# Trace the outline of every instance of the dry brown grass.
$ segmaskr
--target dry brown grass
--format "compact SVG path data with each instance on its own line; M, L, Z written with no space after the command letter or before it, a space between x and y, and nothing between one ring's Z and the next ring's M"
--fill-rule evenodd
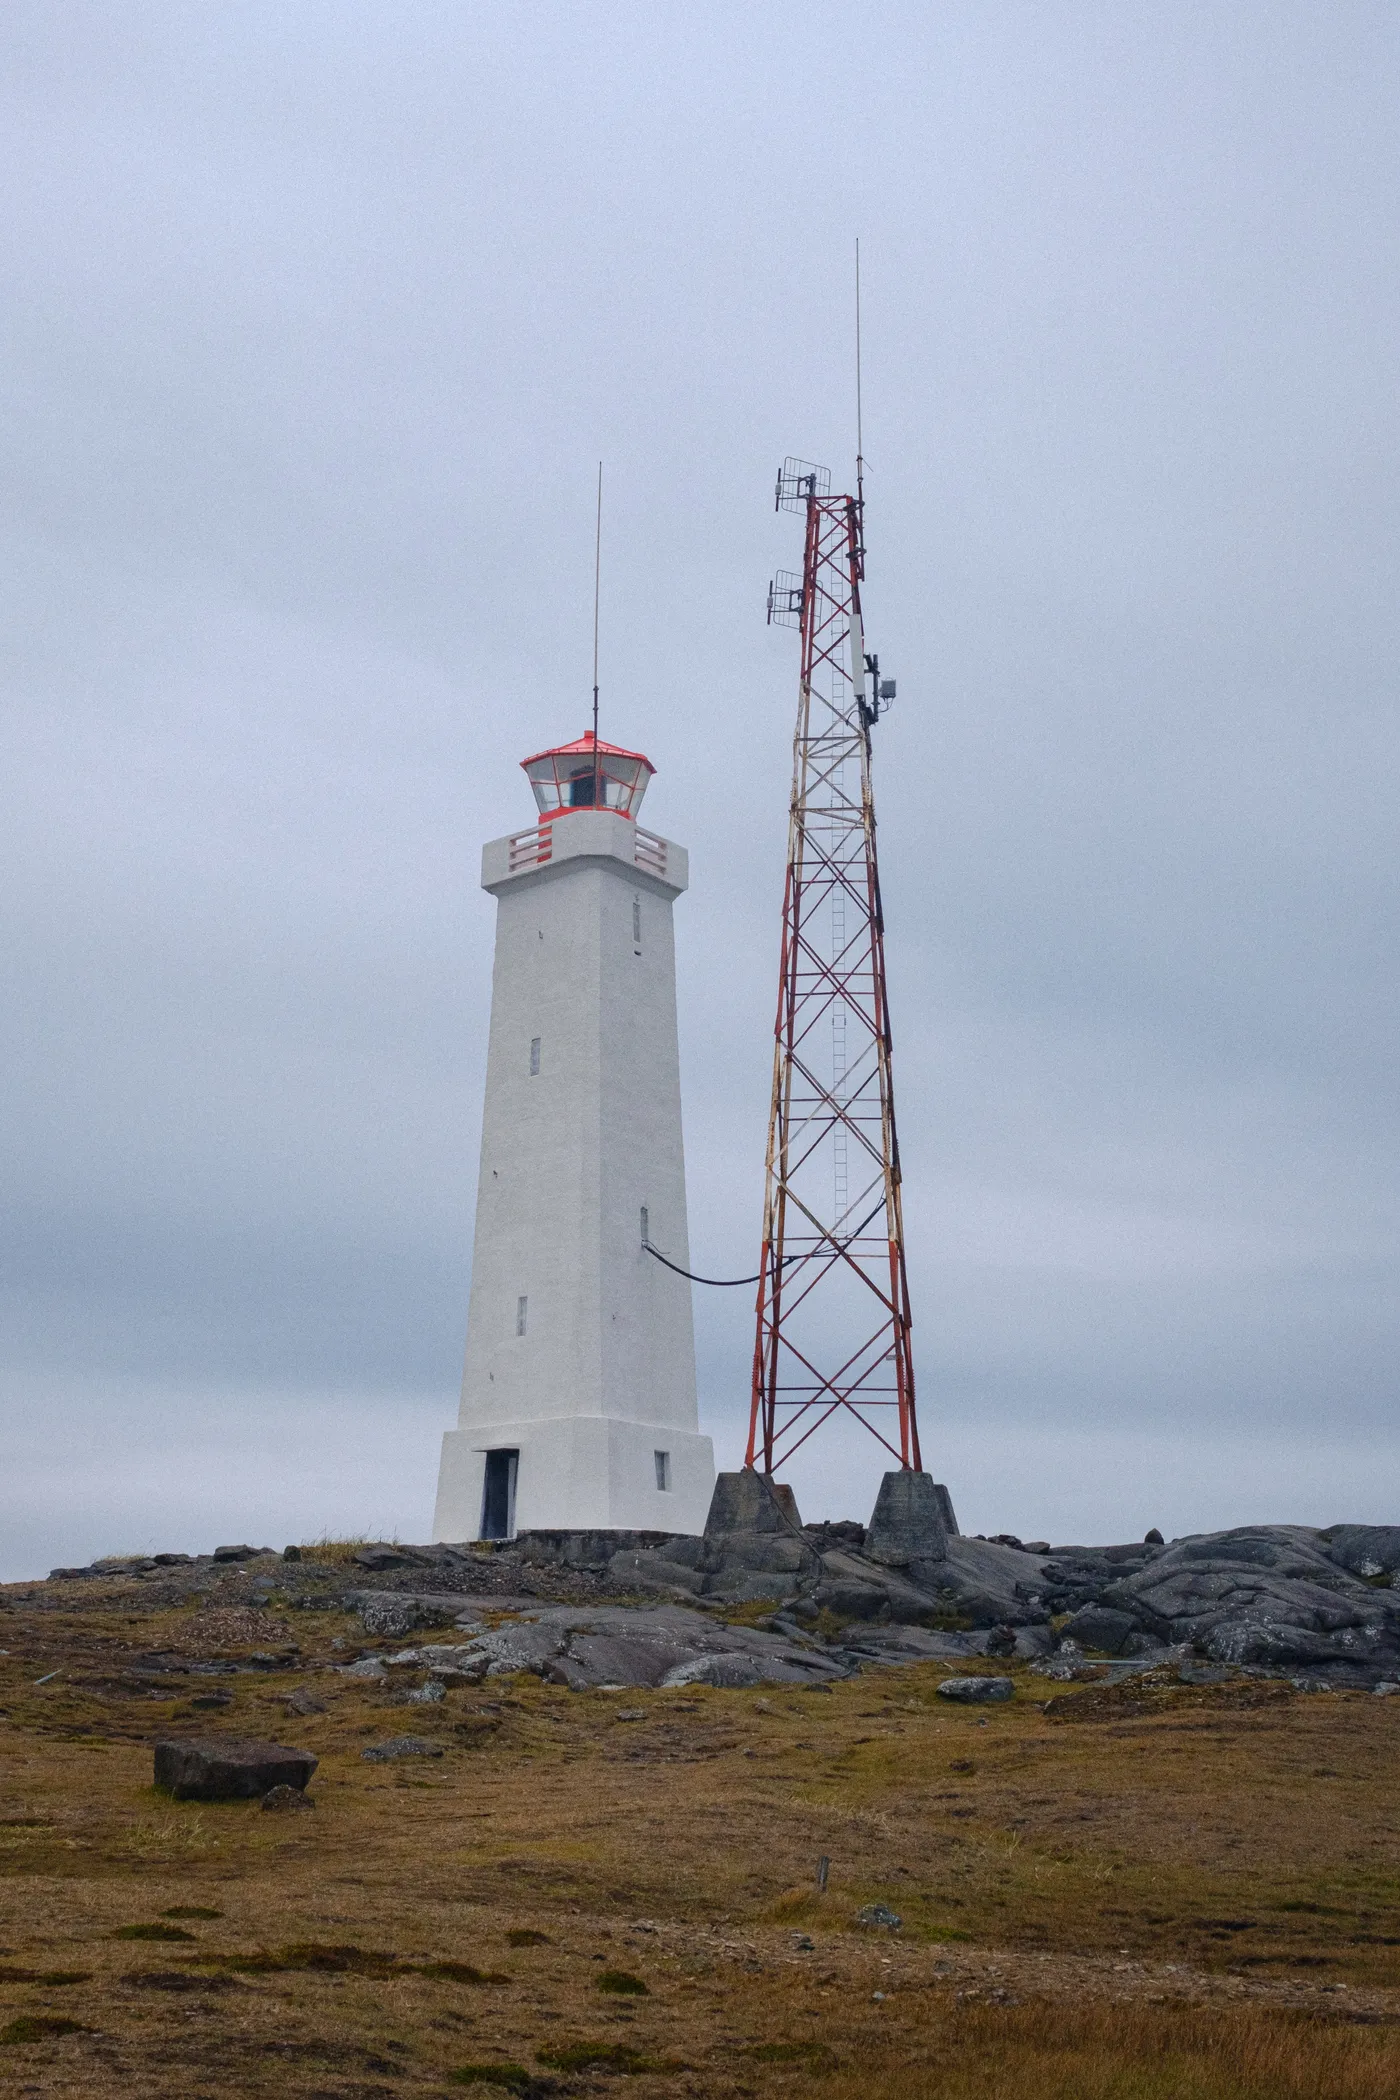
M356 1553L370 1544L398 1544L397 1540L371 1539L364 1535L359 1535L335 1538L323 1533L318 1539L301 1541L300 1550L303 1559L327 1566L343 1566L352 1562Z
M327 1674L334 1637L360 1646L361 1629L333 1613L253 1613L259 1651L301 1647L297 1667L224 1676L234 1704L209 1716L140 1675L140 1654L175 1651L189 1612L144 1613L138 1589L103 1586L52 1611L4 1614L0 1686L0 2027L27 2022L0 2050L0 2077L40 2092L216 2100L445 2094L505 2066L506 2091L636 2096L850 2094L897 2100L1393 2100L1400 2091L1400 1840L1393 1800L1400 1701L1162 1687L1145 1700L1095 1696L1046 1716L1047 1685L1017 1670L1017 1698L984 1716L937 1700L938 1666L876 1673L829 1691L571 1693L523 1678L452 1693L442 1706L402 1708L381 1688ZM164 1800L150 1789L150 1739L208 1727L302 1743L320 1756L314 1816ZM442 1740L442 1760L383 1767L360 1759L365 1744L407 1730ZM854 1912L875 1900L902 1914L899 1936L857 1930ZM311 1683L329 1711L289 1721L280 1701L296 1684ZM115 1937L175 1917L188 1942ZM608 1970L639 1978L646 1994L599 1989ZM825 1897L813 1880L820 1853L833 1862Z
M918 2054L891 2068L864 2073L859 2090L869 2100L982 2100L991 2095L1033 2095L1035 2100L1247 2100L1395 2100L1398 2056L1394 2032L1305 2021L1252 2007L1219 2009L1143 2006L1062 2006L1042 2001L1015 2007L956 2006L923 2037Z

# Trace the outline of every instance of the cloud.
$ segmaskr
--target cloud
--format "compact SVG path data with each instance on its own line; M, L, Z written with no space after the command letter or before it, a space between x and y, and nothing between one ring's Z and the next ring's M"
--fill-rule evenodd
M865 268L870 637L901 686L875 759L921 1394L953 1493L1010 1528L1090 1529L1088 1450L1174 1483L1178 1527L1229 1515L1220 1480L1249 1474L1274 1511L1369 1512L1395 1408L1396 759L1396 23L1388 10L1137 17L1115 9L772 11L661 12L289 6L53 10L23 1L6 12L0 155L6 198L0 526L0 1415L10 1570L102 1549L102 1493L132 1534L244 1523L212 1476L256 1482L271 1447L286 1525L359 1509L354 1451L376 1472L393 1431L394 1523L422 1534L460 1365L492 936L476 848L528 813L516 759L584 723L590 682L592 472L604 456L603 728L657 761L648 819L692 848L692 889L677 910L693 1254L706 1273L746 1273L756 1249L795 669L792 638L761 626L767 574L797 559L792 522L769 509L772 471L789 450L850 465L850 253L859 232ZM703 1402L728 1458L738 1455L752 1318L739 1291L696 1298ZM818 1513L872 1500L877 1461L833 1449L799 1483ZM325 1474L326 1429L342 1406L358 1426ZM1139 1518L1102 1479L1103 1527ZM116 1484L110 1423L140 1492Z

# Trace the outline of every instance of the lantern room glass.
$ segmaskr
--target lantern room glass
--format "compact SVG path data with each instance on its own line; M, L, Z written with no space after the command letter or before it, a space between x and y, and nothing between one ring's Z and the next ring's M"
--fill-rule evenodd
M654 768L644 756L600 741L595 749L590 735L568 745L544 752L522 762L544 822L570 810L600 808L635 819Z

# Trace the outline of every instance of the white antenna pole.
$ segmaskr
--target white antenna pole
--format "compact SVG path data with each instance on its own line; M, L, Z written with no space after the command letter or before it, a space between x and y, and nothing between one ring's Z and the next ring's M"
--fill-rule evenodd
M856 525L857 532L856 576L863 581L865 569L861 341L860 269L860 246L858 236L855 245L855 324L857 441L856 471L857 481ZM865 663L862 620L857 596L852 612L849 637L853 694L864 719L866 706L865 689Z
M598 674L601 547L601 517L603 464L600 459L598 469L595 538L595 593L593 643L593 737L594 783L593 806L597 809L599 802L600 772L598 748L599 706L599 679Z
M860 244L858 236L855 243L855 338L856 372L857 448L856 466L857 472L857 499L861 524L861 535L863 543L863 460L861 328L860 257Z

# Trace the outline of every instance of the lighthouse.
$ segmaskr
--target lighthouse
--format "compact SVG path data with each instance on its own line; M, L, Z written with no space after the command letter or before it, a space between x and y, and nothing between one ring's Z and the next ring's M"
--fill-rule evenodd
M484 846L481 885L498 900L491 1014L465 1364L458 1426L444 1435L433 1536L445 1542L510 1537L526 1529L702 1531L715 1479L711 1440L699 1433L690 1284L646 1250L652 1244L682 1270L689 1266L677 1033L672 904L689 883L685 849L638 826L638 813L654 768L645 756L587 736L522 761L538 807L534 826Z

